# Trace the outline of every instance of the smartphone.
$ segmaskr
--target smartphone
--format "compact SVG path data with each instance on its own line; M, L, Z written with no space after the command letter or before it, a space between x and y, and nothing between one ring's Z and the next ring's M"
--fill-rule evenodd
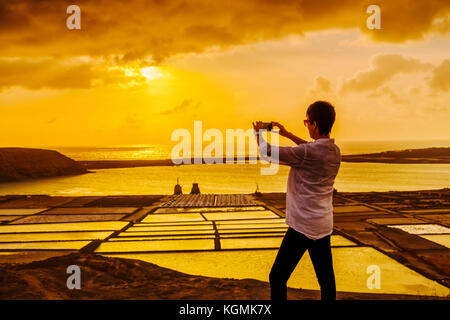
M273 129L272 122L263 122L263 129L267 129L265 130L271 131Z

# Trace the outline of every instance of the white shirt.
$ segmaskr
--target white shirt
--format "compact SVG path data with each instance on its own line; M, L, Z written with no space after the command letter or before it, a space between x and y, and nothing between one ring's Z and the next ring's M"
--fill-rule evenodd
M271 147L271 162L278 161L272 157L275 154L278 147L279 163L289 165L291 168L288 177L286 199L286 224L295 230L314 240L319 239L331 234L333 230L333 185L340 166L341 156L339 147L334 143L334 139L326 138L322 138L299 145L295 147L283 147L271 146L265 142L260 134L260 154L264 157L267 153L267 145Z

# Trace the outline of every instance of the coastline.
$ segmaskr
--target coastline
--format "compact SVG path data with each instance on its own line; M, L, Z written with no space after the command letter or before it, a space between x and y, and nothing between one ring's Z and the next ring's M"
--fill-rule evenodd
M349 155L342 155L342 162L377 163L408 164L450 164L450 148L428 148L424 149L419 149L396 151L389 151L378 153ZM176 164L170 159L146 160L81 160L77 162L87 169L98 169L121 168L157 166L170 166L196 164L210 164L215 162L221 164L227 163L226 157L221 158L197 159L199 158L179 159L184 160L182 164ZM238 163L255 161L259 158L246 156L242 158L234 158L232 163Z

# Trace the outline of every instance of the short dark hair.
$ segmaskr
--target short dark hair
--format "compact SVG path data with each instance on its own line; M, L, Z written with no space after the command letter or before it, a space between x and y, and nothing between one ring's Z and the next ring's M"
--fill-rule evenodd
M329 134L333 125L335 121L335 110L333 105L326 101L316 101L309 106L307 110L307 115L309 116L309 120L313 123L315 121L319 129L320 135L325 135Z

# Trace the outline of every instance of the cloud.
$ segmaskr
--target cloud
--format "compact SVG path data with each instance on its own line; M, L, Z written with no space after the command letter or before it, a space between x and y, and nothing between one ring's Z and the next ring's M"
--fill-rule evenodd
M342 86L341 92L346 93L352 91L364 91L377 89L398 74L405 74L431 70L434 66L428 63L423 63L418 59L410 58L406 58L398 54L385 54L383 55L378 55L373 58L371 62L371 68L366 71L362 71L356 74L355 77L344 82Z
M110 69L104 65L98 65L92 62L84 62L80 61L76 62L68 60L57 60L49 58L35 59L13 58L0 58L0 91L11 87L18 86L31 90L48 89L84 89L96 86L102 84L115 84L126 83L130 81L130 77L127 77L123 70L115 69ZM139 82L145 82L145 77L136 74L132 80Z
M431 77L430 83L430 87L434 89L445 91L450 90L450 59L445 59L447 60L442 61L442 63L433 70L432 79Z
M432 29L435 31L439 32L439 33L444 35L448 33L450 30L450 14L449 16L435 19L433 22Z
M312 89L310 91L311 94L324 94L322 93L328 94L332 92L331 83L331 81L326 78L322 76L317 76L314 81L314 85Z
M301 35L309 31L343 28L357 28L377 41L402 42L408 40L420 39L429 32L449 33L450 2L446 0L435 0L431 3L422 1L411 2L406 0L391 1L385 0L377 1L381 8L382 30L367 30L366 25L368 0L322 0L286 0L282 1L262 0L233 1L181 0L130 0L125 2L100 0L93 1L81 0L76 2L81 9L81 30L67 30L66 25L66 8L73 2L66 0L10 0L0 2L0 90L16 85L35 90L46 88L88 88L103 83L124 83L129 82L120 68L110 69L108 65L143 67L162 63L174 55L186 53L201 53L211 48L219 50L233 46L280 38L290 35ZM387 67L389 57L380 57L373 60L373 69L362 72L345 84L346 90L365 90L379 87L395 74ZM102 66L92 62L62 63L80 55L105 62ZM317 79L316 89L326 92L326 78ZM397 60L406 68L415 62L398 56ZM135 75L135 82L145 82L144 78ZM390 57L395 70L395 57ZM413 72L400 70L396 73Z
M46 122L47 124L51 124L55 123L58 119L57 117L54 117L52 118Z
M401 42L409 40L422 40L427 33L437 31L444 33L450 31L443 28L436 30L435 21L445 19L449 16L450 4L449 0L427 1L422 0L416 1L389 1L376 1L374 4L380 5L381 13L381 30L360 30L365 31L376 41ZM373 1L366 1L367 4Z
M200 103L194 104L192 99L186 99L179 104L172 108L165 111L158 113L161 115L169 115L182 113L189 110L198 109L198 108L200 105Z
M394 103L399 104L407 104L410 102L406 99L403 99L399 97L398 93L394 92L393 90L388 87L385 86L380 88L368 96L375 98L383 96L388 96Z
M449 0L420 1L398 0L394 1L384 0L376 1L381 8L382 30L367 30L366 25L367 14L365 10L372 2L367 0L322 0L286 0L282 1L264 0L231 1L183 0L140 0L116 1L98 0L94 1L80 0L76 2L81 8L81 30L68 30L64 21L67 17L66 8L73 2L65 0L11 0L0 2L0 56L78 56L82 55L97 56L117 56L120 61L126 61L152 58L154 62L159 63L178 53L202 52L211 47L222 48L292 35L302 35L306 32L339 28L357 28L377 41L403 42L409 40L422 39L424 35L436 29L435 19L444 19L450 14L450 4ZM439 28L440 32L448 32L447 28Z

